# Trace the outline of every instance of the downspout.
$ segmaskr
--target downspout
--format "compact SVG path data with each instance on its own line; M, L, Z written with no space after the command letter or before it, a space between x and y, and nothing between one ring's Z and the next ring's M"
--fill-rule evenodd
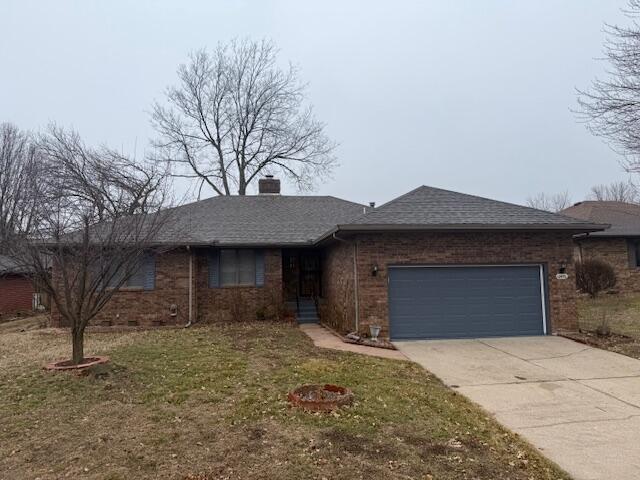
M188 321L184 328L190 327L193 323L193 252L189 246L187 246L187 250L189 253L189 268L188 285L189 283L188 292Z
M354 295L355 317L355 331L358 332L359 330L359 302L358 281L357 258L357 241L354 240L353 245L353 261L354 283ZM344 243L349 244L349 242L337 236L336 233L331 234L334 240L340 241Z

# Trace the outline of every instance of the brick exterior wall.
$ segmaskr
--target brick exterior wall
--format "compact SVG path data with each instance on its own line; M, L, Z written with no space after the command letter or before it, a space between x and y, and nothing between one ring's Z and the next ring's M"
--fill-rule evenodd
M117 292L93 320L91 324L95 325L116 326L145 326L186 324L188 320L188 278L189 252L185 249L177 249L156 256L156 270L155 289L146 291L141 288L124 288ZM65 326L54 304L51 305L51 317L53 326ZM171 305L177 305L176 315L171 315Z
M353 245L340 242L329 248L324 252L322 264L323 298L319 303L321 321L339 331L351 331L355 329L354 279Z
M183 325L189 321L189 258L191 254L184 247L156 256L156 269L155 290L124 288L117 292L91 323L92 325L115 326L138 326ZM208 275L207 251L203 249L194 250L192 299L193 319L199 322L254 320L258 317L268 319L272 319L280 315L282 299L282 269L280 249L265 250L265 285L261 287L230 287L208 288ZM51 305L52 326L65 326L54 305ZM177 307L174 316L170 308L173 304Z
M281 316L283 299L282 272L282 257L280 249L269 249L264 251L265 261L265 279L264 286L258 287L227 287L209 288L207 258L205 253L199 254L197 265L197 314L198 322L207 322L251 321L262 319L274 320Z
M613 267L617 277L617 284L615 289L622 292L640 292L640 268L630 265L627 239L623 238L600 238L593 237L576 240L576 259L598 258L608 263Z
M8 275L0 277L0 315L13 314L21 312L28 312L32 310L32 301L34 290L33 283L30 278L17 275Z
M382 336L388 336L388 264L515 264L522 263L543 264L547 266L549 302L548 320L552 331L577 329L577 319L575 299L575 281L572 262L573 242L570 233L467 232L451 233L415 233L362 234L354 237L351 241L357 243L358 290L360 331L367 334L369 324L378 324L383 327ZM329 247L326 255L331 268L345 272L348 270L349 256L342 244ZM341 331L351 330L356 321L352 318L329 313L323 320ZM345 305L337 294L327 296L326 312L345 311ZM328 284L326 291L340 292L340 276L326 275ZM558 280L556 276L560 262L566 262L569 280ZM374 264L380 269L375 277L371 273L371 269Z

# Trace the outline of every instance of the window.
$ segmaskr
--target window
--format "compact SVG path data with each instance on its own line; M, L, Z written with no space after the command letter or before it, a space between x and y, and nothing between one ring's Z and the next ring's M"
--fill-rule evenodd
M155 287L155 257L151 254L145 254L140 258L133 274L122 284L121 288L138 288L148 290L153 290ZM120 283L122 279L122 275L119 271L108 281L109 287L114 287Z
M632 246L633 246L635 254L635 265L632 266L639 267L640 267L640 241L635 241L637 242L634 242Z
M256 254L254 250L242 249L224 249L220 251L220 277L222 286L241 285L256 285Z

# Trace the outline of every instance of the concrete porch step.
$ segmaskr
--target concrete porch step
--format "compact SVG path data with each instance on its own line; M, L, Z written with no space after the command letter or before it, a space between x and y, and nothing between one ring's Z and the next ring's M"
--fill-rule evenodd
M300 324L319 324L319 318L315 317L315 318L308 317L310 318L297 318L297 323Z
M315 302L311 299L301 299L297 305L297 310L296 319L298 324L319 324L319 316L316 307Z

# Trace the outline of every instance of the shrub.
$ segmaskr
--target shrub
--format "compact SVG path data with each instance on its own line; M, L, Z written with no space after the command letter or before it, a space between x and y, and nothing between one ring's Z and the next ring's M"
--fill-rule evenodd
M613 267L608 263L598 259L588 259L581 262L576 262L576 285L581 291L588 294L594 299L600 292L607 289L613 288L616 284L617 279Z

